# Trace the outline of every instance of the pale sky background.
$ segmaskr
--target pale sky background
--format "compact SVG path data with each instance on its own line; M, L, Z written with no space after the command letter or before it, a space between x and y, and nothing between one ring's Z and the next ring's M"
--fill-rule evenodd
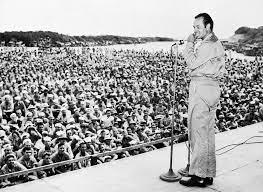
M177 38L186 38L193 30L193 24L194 16L201 12L206 12L211 15L215 23L214 32L221 38L227 38L234 34L234 31L241 26L256 27L263 26L263 0L168 0L0 0L0 32L9 31L24 31L47 30L70 35L103 35L107 34L129 36L163 36Z

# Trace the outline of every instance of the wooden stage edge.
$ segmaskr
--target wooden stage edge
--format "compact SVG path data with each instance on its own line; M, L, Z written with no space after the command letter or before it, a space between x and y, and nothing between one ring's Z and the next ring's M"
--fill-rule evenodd
M170 147L165 148L107 163L46 178L14 186L1 189L1 192L85 192L89 191L96 192L170 192L197 192L201 191L210 192L214 191L235 192L263 192L263 143L254 143L241 145L230 151L221 155L217 155L217 176L214 180L214 185L205 188L191 187L193 188L185 187L176 182L169 183L159 179L160 175L167 172L169 168L170 152ZM216 148L218 149L230 144L243 142L253 136L262 136L253 138L246 142L263 142L263 122L253 125L217 134L216 137ZM173 168L175 172L179 169L186 166L187 160L187 148L185 143L182 143L174 145ZM232 146L217 152L218 153L224 152L234 146Z

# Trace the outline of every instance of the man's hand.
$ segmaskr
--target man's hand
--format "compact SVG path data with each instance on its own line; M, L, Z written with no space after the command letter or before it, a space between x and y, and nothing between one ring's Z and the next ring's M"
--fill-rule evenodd
M192 42L192 43L196 41L196 38L194 34L190 34L188 38L187 37L187 42Z

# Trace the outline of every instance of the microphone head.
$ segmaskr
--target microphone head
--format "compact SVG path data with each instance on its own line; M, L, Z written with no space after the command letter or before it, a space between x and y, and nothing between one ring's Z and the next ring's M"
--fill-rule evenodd
M171 46L179 45L183 45L184 44L184 40L176 40L176 42Z
M179 45L183 45L184 44L184 40L179 40Z

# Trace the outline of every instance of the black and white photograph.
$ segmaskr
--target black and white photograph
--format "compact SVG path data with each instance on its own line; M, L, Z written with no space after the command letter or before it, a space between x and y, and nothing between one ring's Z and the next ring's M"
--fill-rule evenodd
M263 0L114 0L0 0L0 192L188 192L263 192L263 21Z

